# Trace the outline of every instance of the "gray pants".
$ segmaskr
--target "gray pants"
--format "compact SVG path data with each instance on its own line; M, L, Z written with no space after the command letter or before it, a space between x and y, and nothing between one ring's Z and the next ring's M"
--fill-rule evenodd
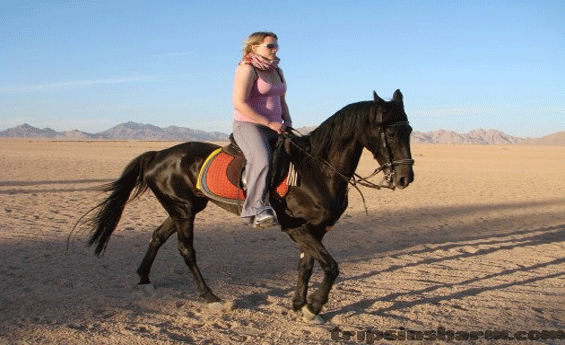
M268 205L268 192L270 176L270 166L272 155L271 147L269 143L277 138L279 134L267 127L253 123L241 121L234 121L233 128L234 139L243 152L246 159L246 166L245 175L247 182L247 194L242 208L241 217L248 217L255 216L259 208L264 205Z

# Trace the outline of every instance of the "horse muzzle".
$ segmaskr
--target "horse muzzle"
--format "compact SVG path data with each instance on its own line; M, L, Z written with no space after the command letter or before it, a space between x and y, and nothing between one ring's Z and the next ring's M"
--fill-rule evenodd
M404 177L404 176L397 179L395 179L394 183L395 187L401 190L409 186L410 183L413 182L413 174L412 177Z
M385 172L385 180L389 183L390 188L394 189L397 188L402 190L410 185L414 180L414 175L413 168L414 160L410 159L402 159L404 160L394 161Z
M394 172L392 176L391 181L395 187L402 190L410 185L414 180L414 174L413 170L411 166L405 166L401 167L397 167Z

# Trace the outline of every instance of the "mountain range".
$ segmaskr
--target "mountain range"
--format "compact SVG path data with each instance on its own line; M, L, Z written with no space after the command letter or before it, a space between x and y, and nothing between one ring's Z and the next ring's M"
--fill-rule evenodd
M148 124L142 124L134 122L128 122L120 124L105 131L92 134L77 130L58 132L49 128L40 129L26 124L0 131L0 137L29 138L45 138L75 140L151 140L160 141L228 141L228 135L220 132L208 132L175 126L171 126L164 128Z
M497 130L490 129L485 131L484 129L477 129L465 134L459 134L453 131L439 130L425 133L416 131L412 133L412 142L417 143L450 144L516 144L525 141L525 139L508 135Z
M26 124L0 131L0 137L25 138L44 138L68 140L144 140L167 141L228 141L228 134L220 132L209 132L174 126L163 128L148 124L142 124L134 122L126 122L104 131L93 134L77 130L59 132L49 128L40 129ZM442 144L503 144L508 145L515 144L561 146L565 146L565 132L560 132L540 138L522 138L509 135L497 130L491 129L487 130L479 129L462 134L445 130L440 130L429 132L420 132L416 131L412 133L412 143ZM297 130L305 135L316 127L303 127Z

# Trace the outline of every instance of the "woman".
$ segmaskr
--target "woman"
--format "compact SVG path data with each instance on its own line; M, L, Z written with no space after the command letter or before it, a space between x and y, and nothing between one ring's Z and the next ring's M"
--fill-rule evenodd
M236 142L242 150L246 158L247 195L240 215L249 222L253 222L254 228L263 228L278 224L275 211L268 204L268 185L272 152L270 142L276 139L279 134L292 124L285 98L286 84L281 69L277 67L280 60L276 54L278 50L278 38L273 32L257 32L250 35L245 42L242 61L238 65L236 70L233 95L234 115L233 133Z

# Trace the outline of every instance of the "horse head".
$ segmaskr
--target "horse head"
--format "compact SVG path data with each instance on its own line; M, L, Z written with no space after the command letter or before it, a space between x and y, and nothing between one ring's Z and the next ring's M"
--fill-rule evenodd
M414 179L413 165L414 161L411 156L410 143L410 136L412 129L408 122L407 116L404 110L403 96L400 90L396 90L391 101L385 101L373 91L374 101L374 106L370 114L369 123L365 130L363 146L369 150L381 166L391 187L402 189L408 186Z

